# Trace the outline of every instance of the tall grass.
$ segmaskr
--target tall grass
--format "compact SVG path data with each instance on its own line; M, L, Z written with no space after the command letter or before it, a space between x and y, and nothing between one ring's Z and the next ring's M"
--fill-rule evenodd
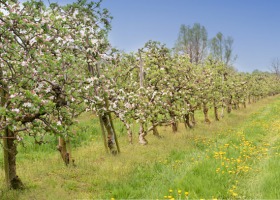
M25 147L19 147L18 172L27 189L20 191L8 191L4 189L4 184L0 185L0 199L94 199L98 198L107 199L111 198L120 199L159 199L168 198L195 199L204 198L208 199L215 198L223 199L246 198L279 198L279 158L280 130L278 112L279 114L280 101L279 96L262 100L256 104L251 105L246 109L235 111L218 122L214 122L209 125L203 123L202 113L198 113L198 126L192 130L187 130L180 124L178 133L173 134L170 127L162 127L158 130L163 137L159 139L148 134L149 145L143 146L137 144L137 135L135 134L134 145L128 144L125 130L121 123L117 121L115 125L119 136L122 153L115 157L105 154L97 118L89 113L82 115L77 125L72 128L78 137L72 139L73 153L77 167L65 167L59 155L56 151L56 137L50 137L47 144L36 146L32 140L25 138ZM4 182L4 177L0 175L0 183ZM133 125L134 131L137 134L137 125ZM4 174L2 169L0 173Z

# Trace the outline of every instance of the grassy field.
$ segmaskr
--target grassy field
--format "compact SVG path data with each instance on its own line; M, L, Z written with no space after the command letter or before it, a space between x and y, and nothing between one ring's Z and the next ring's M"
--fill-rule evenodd
M58 152L55 150L56 140L52 137L47 138L50 143L43 145L35 145L31 139L25 139L25 146L19 145L18 164L18 174L26 185L26 190L16 191L7 191L4 186L4 177L2 151L0 151L0 199L18 199L22 200L39 199L124 199L218 199L280 199L280 114L280 96L264 99L255 104L250 105L246 108L235 111L218 122L214 122L209 125L203 123L200 115L198 126L193 130L186 130L180 123L179 132L174 135L169 127L162 127L158 130L163 137L159 139L150 135L146 136L150 144L144 146L138 145L136 133L133 146L128 144L124 128L116 122L121 148L121 154L115 157L105 154L97 119L87 113L81 117L79 125L73 127L78 137L73 142L73 155L76 161L77 167L65 167ZM137 128L135 124L135 132Z

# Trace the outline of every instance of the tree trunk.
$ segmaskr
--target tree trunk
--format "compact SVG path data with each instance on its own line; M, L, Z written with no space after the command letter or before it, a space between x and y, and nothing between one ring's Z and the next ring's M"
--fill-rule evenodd
M107 142L105 129L104 126L102 119L102 118L99 114L99 119L102 133L104 145L106 153L109 153L108 150Z
M70 154L67 150L67 146L66 142L63 137L59 136L58 140L59 144L58 144L57 148L60 153L63 160L66 166L68 166L70 162Z
M215 120L218 121L219 121L218 111L218 107L215 99L213 103L214 110Z
M172 122L172 129L173 133L176 133L178 130L178 123L176 122Z
M148 133L144 130L144 126L143 123L140 123L139 132L139 143L143 145L149 144L148 143L148 142L145 138L145 137L147 134Z
M119 152L120 154L120 149L119 145L118 138L116 135L116 133L114 125L112 118L111 113L106 114L108 115L109 121L110 122L113 133L116 146L118 154ZM108 99L106 98L107 104L106 102L107 105L107 109L109 107L108 103Z
M133 137L130 125L127 123L125 123L126 129L127 129L128 139L129 143L132 144L133 142Z
M208 116L208 108L206 103L203 103L203 109L204 117L205 121L204 119L205 123L211 123Z
M14 141L15 141L16 134L7 128L6 127L3 141L4 159L4 164L6 183L8 188L13 189L21 189L23 188L23 184L19 177L17 176L16 169L16 156L18 152L17 151L17 147Z
M141 50L139 48L138 51L140 60L139 65L139 79L140 89L143 88L144 88L144 65L141 54ZM144 125L141 121L139 129L139 143L144 145L148 144L148 142L145 138L145 137L147 134L147 133L144 129ZM141 93L139 93L139 97L141 97Z
M231 113L232 107L232 97L230 97L230 99L228 101L227 108L227 112L230 113Z
M193 127L190 122L190 113L188 113L184 115L184 123L186 128L191 128L189 129L193 128Z
M66 146L69 156L69 160L73 166L77 166L75 164L75 161L72 155L72 150L70 138L71 137L67 137L66 142Z
M191 110L190 112L190 116L193 128L196 124L195 115L195 110Z
M238 103L236 102L235 101L233 105L235 106L233 107L235 111L236 110L240 107L238 107Z
M224 110L225 106L223 105L222 104L221 115L220 115L222 119L224 116Z
M23 184L19 177L17 176L16 169L16 163L17 147L15 142L16 136L16 134L12 131L8 129L8 127L7 126L4 130L3 147L4 159L4 163L5 177L7 188L12 189L19 189L23 188ZM3 72L1 68L0 69L0 84L1 106L5 108L8 96L8 93L9 89L7 85L3 80ZM6 117L0 116L0 120L6 121Z
M100 122L104 138L105 134L104 126L107 132L107 145L111 153L111 154L115 155L120 152L119 144L117 138L114 127L111 115L110 113L106 113L102 115L103 114L99 113L100 118ZM99 79L100 75L100 69L99 67L100 63L99 63L94 66L96 66L96 70L94 73L94 70L92 66L91 65L91 70L89 70L94 76L96 72L96 74ZM106 108L108 109L109 107L108 97L102 84L101 82L100 84L103 89L103 96L105 103ZM98 95L99 91L95 90L96 95ZM106 150L107 151L108 151L107 147ZM103 128L102 126L103 124Z
M178 130L178 123L176 122L175 115L173 111L169 111L170 116L172 121L171 122L172 129L173 133L176 133Z
M171 124L173 133L176 133L178 130L178 123L174 121L172 121Z
M153 135L159 138L161 138L161 136L159 134L157 127L153 121L152 125L153 129L152 127L153 133Z
M115 135L114 130L111 123L110 124L110 119L108 119L108 117L105 113L101 118L105 128L107 132L107 145L111 153L111 154L115 155L119 152L118 151L116 147L115 139Z

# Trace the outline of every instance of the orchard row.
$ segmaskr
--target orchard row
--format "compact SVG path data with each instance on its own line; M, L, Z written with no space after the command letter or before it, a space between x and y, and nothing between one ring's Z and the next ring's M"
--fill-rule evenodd
M71 127L78 116L86 110L94 112L98 115L104 138L105 148L113 154L120 152L119 146L113 124L112 115L120 119L127 129L130 141L132 144L132 132L130 126L136 122L140 124L139 137L139 143L147 144L145 137L150 130L158 137L157 126L166 125L171 125L175 133L180 120L189 128L193 128L196 124L195 115L196 110L202 109L204 114L206 123L210 123L208 116L209 107L215 110L215 121L223 116L225 110L230 113L232 109L270 95L279 94L279 77L271 73L258 72L249 74L236 72L233 68L211 56L198 63L192 62L188 55L174 52L158 42L149 41L144 47L135 53L127 54L112 49L107 39L111 17L107 9L100 9L100 3L88 3L81 1L63 7L52 3L48 9L42 2L30 1L21 4L16 1L6 0L0 0L0 90L1 94L0 121L1 138L3 142L5 171L7 185L12 188L19 188L23 186L16 172L16 146L18 141L22 140L23 134L35 137L39 135L52 134L59 136L59 150L65 163L69 164L71 160L71 152L67 149L68 137L71 133Z

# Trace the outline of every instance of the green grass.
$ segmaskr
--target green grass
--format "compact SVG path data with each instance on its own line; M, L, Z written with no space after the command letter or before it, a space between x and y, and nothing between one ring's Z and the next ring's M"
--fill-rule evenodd
M263 199L279 199L280 177L279 167L280 163L280 121L279 117L280 109L280 98L278 96L264 99L255 104L249 105L247 109L242 109L235 111L218 122L213 122L209 125L203 123L202 113L198 113L198 126L193 130L186 130L181 123L177 134L173 134L170 127L162 127L158 129L163 137L159 139L149 134L147 138L150 144L144 146L137 144L137 135L134 134L134 145L128 145L125 128L117 121L115 126L119 135L122 153L115 157L105 154L97 118L87 113L81 116L77 125L73 129L77 136L72 140L73 152L77 167L65 167L58 153L55 149L57 140L53 137L48 137L49 143L39 146L34 144L32 139L25 139L25 147L19 146L18 163L18 173L27 189L19 191L7 191L4 186L4 173L1 167L0 174L0 199L108 199L112 198L119 199L163 199L164 196L185 199L185 192L189 192L189 199L211 198L228 199L240 198ZM134 133L137 133L138 125L133 125ZM2 167L2 151L1 150L0 166ZM176 190L182 190L181 196Z

